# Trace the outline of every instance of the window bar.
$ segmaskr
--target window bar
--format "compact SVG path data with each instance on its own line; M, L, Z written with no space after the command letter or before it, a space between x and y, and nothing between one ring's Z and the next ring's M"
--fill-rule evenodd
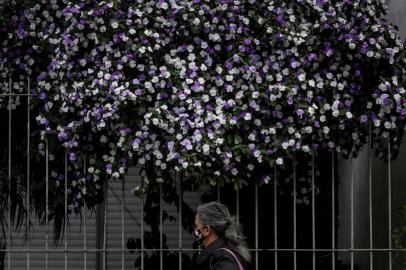
M160 270L163 270L163 250L162 252L163 246L163 231L162 233L163 227L163 196L162 187L162 183L160 183L159 186L159 210L160 214L159 219L159 224L160 236L159 234L160 240L160 249L159 253L160 257Z
M275 270L279 269L278 268L278 253L277 248L278 250L278 245L277 243L278 239L277 234L278 230L277 225L278 227L277 216L277 177L276 172L277 174L276 166L275 164L274 171L274 249L275 247L274 258Z
M27 96L27 169L26 174L27 172L26 187L26 196L27 218L26 222L27 240L27 252L26 257L27 255L26 268L29 270L30 268L30 220L31 222L30 215L30 207L31 209L30 202L30 104L31 100L30 96ZM28 87L26 88L29 95L31 90L30 87L30 78L28 78L27 83Z
M259 263L258 261L259 257L258 255L259 243L258 238L259 240L258 233L259 218L258 215L258 183L256 183L255 186L255 269L258 270Z
M7 248L10 252L7 252L8 256L8 270L12 269L11 268L11 227L12 229L11 220L11 167L11 157L12 159L11 152L11 146L12 142L11 138L12 138L11 134L12 122L11 124L12 118L12 81L10 77L9 82L9 94L8 115L8 168L8 209L7 213L8 225L8 239Z
M331 192L332 196L332 251L333 249L332 256L332 270L335 270L335 266L336 254L334 250L335 250L335 240L336 242L335 235L335 153L336 152L332 151L332 168L331 166L332 174L332 188Z
M373 207L372 200L372 140L371 123L369 123L369 246L370 250L369 255L370 266L370 270L373 270L373 251L372 253L373 245L373 214L372 205Z
M183 175L181 172L181 175L179 179L179 187L178 185L179 191L179 207L178 228L179 234L178 232L179 240L179 270L182 270L182 198L183 193L182 188ZM175 173L175 180L176 178L176 171Z
M64 172L65 170L64 193L64 269L67 270L68 266L67 264L68 260L68 249L67 236L67 232L68 220L67 222L68 216L68 153L69 152L65 151L65 165Z
M121 212L121 269L124 270L125 268L125 177L123 177L122 182L122 186L121 184L122 190L121 189L122 196L121 201L122 199Z
M388 138L388 235L389 261L388 259L389 266L389 270L392 270L392 250L391 252L392 246L392 205L391 188L392 184L391 173L391 150L390 135Z
M311 178L312 184L311 183L312 187L312 250L313 248L312 255L312 261L313 259L312 269L315 270L316 268L316 255L315 251L316 247L316 243L315 224L315 167L314 152L312 155L312 172L311 170L312 176L312 180Z
M294 258L293 262L294 264L294 270L298 269L297 268L297 251L296 253L297 245L297 211L296 204L297 198L296 183L297 179L296 170L296 152L294 152L293 155L293 244L294 254L293 252Z
M45 213L46 225L45 246L45 269L48 270L48 262L49 248L48 244L49 234L49 192L48 194L49 186L49 149L48 140L46 140L45 143L45 148L46 152L45 156L46 160L45 162L46 166L45 179L46 185L45 189L46 203L46 209Z
M350 163L351 183L350 192L351 216L350 218L351 222L351 229L350 227L351 233L350 231L351 243L350 256L351 270L354 270L354 170L352 152L351 154Z
M83 197L82 196L84 211L84 217L83 222L84 220L83 226L84 230L83 241L84 263L84 270L87 270L87 203L85 198ZM84 180L85 190L86 188L86 160L84 160Z

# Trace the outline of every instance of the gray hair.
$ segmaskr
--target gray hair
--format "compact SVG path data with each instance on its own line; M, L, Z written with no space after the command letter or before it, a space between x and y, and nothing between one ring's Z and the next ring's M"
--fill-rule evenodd
M235 250L244 260L248 262L252 259L247 245L245 239L245 237L242 232L241 225L236 221L235 217L231 216L229 211L227 207L221 203L215 202L209 202L209 203L200 205L197 209L197 213L201 221L205 225L210 225L214 230L219 237L225 240L227 244Z

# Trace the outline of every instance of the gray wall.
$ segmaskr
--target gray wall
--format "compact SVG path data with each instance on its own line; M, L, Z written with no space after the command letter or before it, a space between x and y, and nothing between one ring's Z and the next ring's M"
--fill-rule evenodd
M369 228L370 224L369 207L369 148L365 146L359 157L353 162L354 196L353 202L354 206L354 248L369 248ZM372 153L371 165L372 175L372 202L373 211L372 215L373 237L373 248L388 248L390 234L388 230L389 226L388 222L389 218L388 189L388 167L382 160L376 159ZM349 160L341 160L339 164L339 174L340 179L339 190L339 223L337 239L339 248L349 248L351 244L351 199L350 195L351 187L351 166ZM406 143L404 143L401 148L400 154L396 160L391 163L391 176L392 182L391 197L392 205L391 209L392 227L393 228L406 224L404 220L402 220L401 211L402 206L406 204ZM406 37L406 0L392 0L387 2L389 7L388 19L393 23L399 26L399 34L402 39ZM375 252L373 264L374 269L389 269L389 257L383 252ZM369 269L369 252L355 253L354 260L361 270ZM393 253L394 265L393 270L403 270L402 266L403 258ZM350 262L350 256L347 254L342 254L338 257L346 262ZM406 137L402 141L406 141Z
M399 26L399 33L404 39L406 36L406 1L404 0L389 0L388 3L389 10L388 15L388 19L393 23Z

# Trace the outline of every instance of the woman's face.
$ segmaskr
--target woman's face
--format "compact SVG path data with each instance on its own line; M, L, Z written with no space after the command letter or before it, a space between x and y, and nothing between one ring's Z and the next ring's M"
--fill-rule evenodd
M196 214L195 217L195 221L194 232L195 240L196 244L201 245L202 243L204 247L205 238L207 235L207 226L203 225L198 214Z

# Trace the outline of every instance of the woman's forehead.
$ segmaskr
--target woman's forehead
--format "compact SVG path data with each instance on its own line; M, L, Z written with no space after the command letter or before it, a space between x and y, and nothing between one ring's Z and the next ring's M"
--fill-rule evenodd
M196 213L195 218L195 224L200 224L201 222L200 218L198 214L199 213Z

